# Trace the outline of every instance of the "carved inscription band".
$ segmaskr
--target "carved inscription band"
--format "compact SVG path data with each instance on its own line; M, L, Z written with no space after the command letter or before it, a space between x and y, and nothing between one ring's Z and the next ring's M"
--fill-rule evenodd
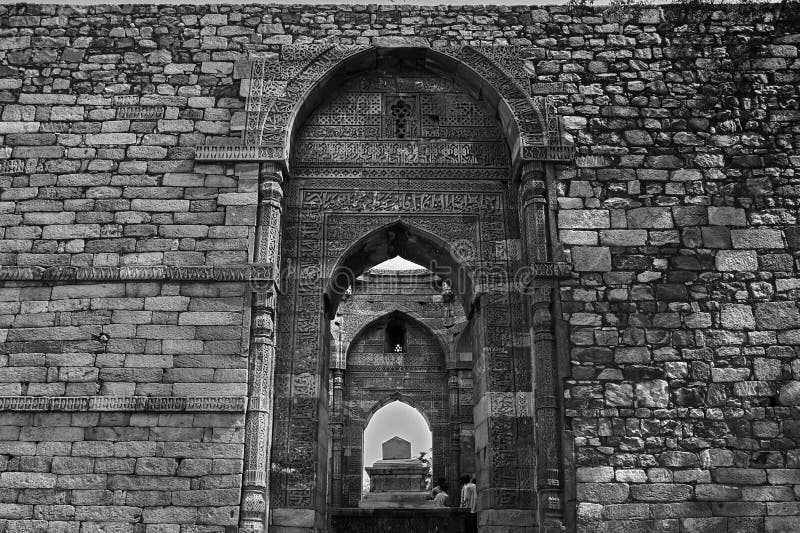
M245 397L175 397L169 396L157 397L135 396L61 396L49 397L27 396L0 396L0 411L100 411L173 412L229 412L244 413L246 404Z
M327 211L353 211L376 212L383 211L455 213L499 213L502 207L502 200L500 194L491 194L444 192L424 193L389 191L338 191L304 190L302 196L302 204L304 208L317 209Z
M240 266L191 266L183 267L162 265L150 266L115 267L78 267L60 266L47 268L34 266L30 267L16 267L10 266L0 267L0 281L211 281L222 282L245 281L269 281L274 279L272 265L262 264L253 264Z

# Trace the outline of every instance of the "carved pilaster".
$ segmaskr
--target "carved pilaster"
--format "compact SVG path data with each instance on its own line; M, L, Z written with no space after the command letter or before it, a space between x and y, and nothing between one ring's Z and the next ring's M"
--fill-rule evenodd
M445 474L449 482L454 482L459 472L460 464L460 439L461 427L459 407L459 385L458 370L454 369L448 369L449 410L450 430L450 445L451 455ZM457 469L451 472L451 468Z
M343 505L343 483L342 460L344 409L344 370L340 369L331 369L333 390L332 395L333 401L331 423L332 471L332 496L331 501L332 505L339 507Z
M272 429L274 373L275 365L275 318L277 288L274 279L264 283L251 283L251 289L254 294L251 329L252 339L250 351L248 411L246 421L245 459L240 524L240 532L257 533L265 530L268 518L270 449ZM255 256L255 262L272 265L277 272L280 250L280 226L282 191L281 187L282 175L280 168L272 163L263 163L261 170L260 198Z
M558 372L556 363L555 320L553 308L557 284L556 280L533 276L527 291L530 305L530 317L533 335L532 344L532 363L537 451L535 479L539 505L540 524L551 522L560 523L562 514L562 485L560 427ZM524 247L528 266L553 261L551 245L545 174L540 164L533 163L523 165L520 214L522 220Z

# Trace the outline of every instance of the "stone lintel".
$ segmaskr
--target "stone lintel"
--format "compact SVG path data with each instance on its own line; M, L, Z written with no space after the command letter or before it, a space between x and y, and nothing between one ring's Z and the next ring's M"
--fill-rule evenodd
M286 508L271 508L272 521L270 525L285 528L309 528L309 531L315 527L317 512L312 509Z

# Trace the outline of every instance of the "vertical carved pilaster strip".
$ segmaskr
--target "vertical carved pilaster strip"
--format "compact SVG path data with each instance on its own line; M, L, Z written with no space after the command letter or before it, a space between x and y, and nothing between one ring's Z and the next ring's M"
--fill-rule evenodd
M460 438L461 426L459 408L459 385L458 370L454 369L448 369L448 376L449 406L448 419L451 421L450 426L450 445L451 455L449 459L449 464L445 470L445 476L449 483L453 483L456 479L459 473L460 467Z
M344 386L344 370L336 368L331 370L333 391L332 392L332 415L331 419L332 459L332 497L331 502L333 506L339 507L343 505L343 483L342 460L343 442L344 398L343 394Z
M554 294L557 285L551 280L535 280L529 290L533 339L534 412L536 432L537 456L535 473L539 504L540 525L546 529L549 522L561 520L562 511L561 484L561 448L559 422L559 410L556 360L555 319L553 312ZM549 234L546 189L543 172L540 166L528 163L523 168L521 191L521 216L525 231L524 247L528 264L552 259Z
M269 513L268 503L270 454L272 427L275 357L275 317L277 289L274 280L262 285L255 285L251 287L255 294L251 321L252 341L250 352L248 409L245 426L246 435L243 489L240 520L240 531L244 533L259 533L265 530ZM280 227L282 192L281 186L282 172L276 164L264 163L261 168L260 196L255 257L257 263L273 265L274 278L278 277L280 258Z

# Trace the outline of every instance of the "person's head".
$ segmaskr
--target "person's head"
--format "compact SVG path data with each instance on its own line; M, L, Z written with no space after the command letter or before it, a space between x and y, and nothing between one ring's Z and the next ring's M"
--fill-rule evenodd
M440 487L442 492L447 493L447 492L449 488L446 482L444 482L439 485Z
M476 484L476 480L477 482L476 478L472 478L471 481L474 484Z
M465 474L460 477L459 480L462 484L466 484L470 482L470 476Z

